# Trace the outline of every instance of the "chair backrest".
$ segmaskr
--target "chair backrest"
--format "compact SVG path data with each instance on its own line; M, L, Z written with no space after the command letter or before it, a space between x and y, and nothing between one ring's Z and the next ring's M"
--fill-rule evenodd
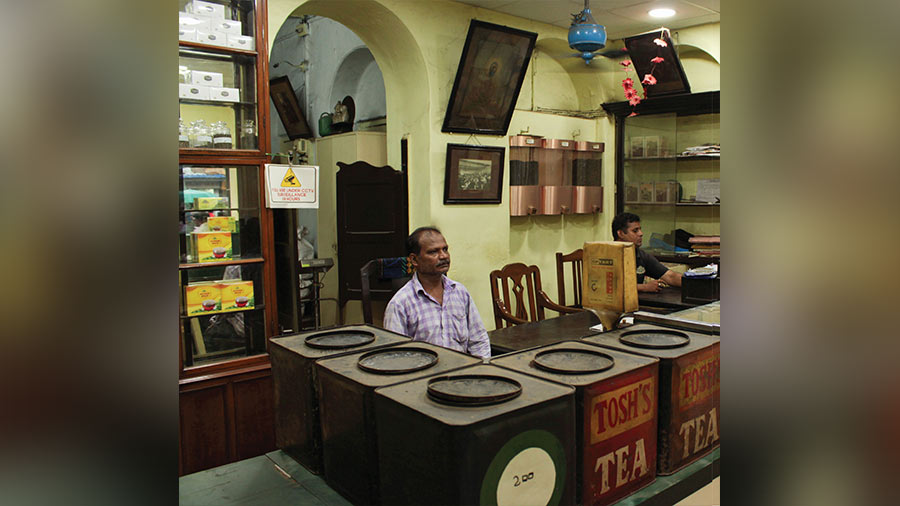
M411 279L414 268L406 257L375 258L368 262L360 269L361 281L361 298L365 324L374 324L372 306L372 300L388 300ZM390 281L390 288L372 288L371 279Z
M558 301L559 305L582 308L582 297L583 249L578 249L568 254L556 253L557 280L558 282ZM573 294L573 304L566 304L565 263L571 263Z
M527 266L522 263L511 263L498 270L494 270L490 274L491 289L496 328L502 328L514 324L508 319L504 319L503 314L525 322L539 321L544 319L544 313L543 306L539 303L537 294L541 289L540 269L535 265Z

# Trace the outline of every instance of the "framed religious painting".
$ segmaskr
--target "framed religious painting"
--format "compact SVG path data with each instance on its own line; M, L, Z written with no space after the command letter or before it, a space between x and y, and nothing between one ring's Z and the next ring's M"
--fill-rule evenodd
M445 181L444 204L501 204L501 198L505 147L477 146L454 144L448 144L447 149Z
M443 132L501 135L506 134L534 47L537 34L504 26L473 20L470 24L442 127Z
M270 96L287 134L289 139L293 140L301 138L310 138L314 137L311 129L306 119L293 88L287 76L281 76L270 80Z

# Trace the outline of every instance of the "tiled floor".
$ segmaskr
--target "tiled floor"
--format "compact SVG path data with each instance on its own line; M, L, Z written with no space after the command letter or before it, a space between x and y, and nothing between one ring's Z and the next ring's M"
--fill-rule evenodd
M676 504L675 506L716 506L720 505L720 477L716 477L712 482Z

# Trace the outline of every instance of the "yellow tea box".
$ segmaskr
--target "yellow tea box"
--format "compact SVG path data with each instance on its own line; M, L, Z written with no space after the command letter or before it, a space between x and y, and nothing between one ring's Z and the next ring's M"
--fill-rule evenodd
M207 262L223 261L232 259L232 249L231 232L193 232L197 253L197 261L202 263Z
M225 198L221 197L196 197L194 200L194 208L198 210L209 210L219 208L223 208L227 207L227 203L225 202Z
M209 217L207 220L207 226L210 231L225 231L233 233L236 232L235 225L235 218L228 216L219 216L217 217Z
M634 244L627 242L605 241L584 243L583 250L583 307L598 310L606 330L612 329L612 318L604 318L603 314L616 315L638 310L638 303L635 252Z
M194 316L213 313L221 310L222 306L221 292L219 284L214 282L189 283L185 288L185 294L186 314L189 316Z
M254 308L254 299L253 284L252 280L222 280L219 285L221 290L222 302L222 311L238 311Z

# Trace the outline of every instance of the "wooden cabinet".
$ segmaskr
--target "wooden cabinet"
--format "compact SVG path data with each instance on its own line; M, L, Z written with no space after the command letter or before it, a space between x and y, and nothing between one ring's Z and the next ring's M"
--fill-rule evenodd
M266 17L266 1L213 0L209 2L179 1L179 244L179 311L180 471L186 474L274 450L273 391L267 353L268 339L277 333L272 211L265 207L264 174L269 136Z
M317 139L315 143L315 159L320 168L320 211L317 218L319 258L333 258L335 264L322 278L323 286L320 296L337 301L339 297L339 278L340 264L338 252L337 205L337 182L338 162L349 164L359 161L364 161L376 167L387 165L387 155L386 134L381 132L347 132ZM363 323L362 307L358 301L352 301L342 308L330 302L321 305L321 322L326 326L342 323Z
M684 230L692 235L720 235L718 186L720 178L719 91L645 100L632 110L638 114L631 117L632 107L626 102L604 104L604 109L616 115L616 213L629 212L639 215L644 234L643 247L664 261L676 261L695 265L718 261L718 255L692 256L684 243L678 244L676 230Z

